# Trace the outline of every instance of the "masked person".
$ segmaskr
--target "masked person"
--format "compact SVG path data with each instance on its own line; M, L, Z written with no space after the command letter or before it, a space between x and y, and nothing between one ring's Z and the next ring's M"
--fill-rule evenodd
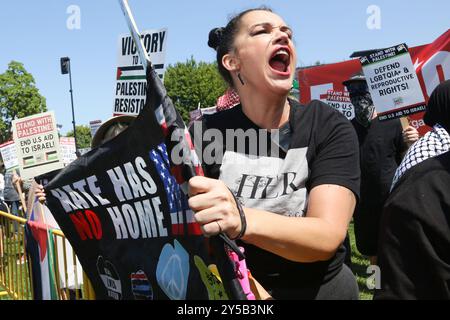
M374 299L384 300L389 299L450 299L450 111L450 79L436 87L430 97L424 119L425 124L433 128L409 149L397 171L393 189L386 203L381 220L379 263L381 274L381 290L376 291Z
M355 118L351 121L358 136L360 152L361 180L360 201L355 211L354 217L354 225L356 244L360 253L371 257L372 264L376 264L377 249L380 218L384 204L388 196L395 172L409 146L413 144L419 137L417 130L409 125L404 131L399 119L390 120L381 122L378 118L364 74L359 72L343 83L346 87L349 93L351 101L354 107Z
M252 274L275 299L358 299L358 289L354 275L343 263L345 250L342 245L354 210L359 188L359 174L357 140L354 130L345 117L318 100L306 106L288 98L295 73L296 57L292 31L283 19L265 7L245 11L232 18L226 27L210 30L208 45L216 50L219 73L240 96L240 104L230 109L206 116L191 127L196 147L200 148L207 177L195 177L189 180L189 203L204 234L210 236L223 232L232 239L238 239L245 248L246 260Z

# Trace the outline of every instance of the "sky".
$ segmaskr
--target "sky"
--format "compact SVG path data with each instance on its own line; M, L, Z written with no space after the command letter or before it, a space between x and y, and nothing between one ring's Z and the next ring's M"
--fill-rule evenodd
M298 57L297 66L307 66L317 62L330 63L346 60L353 51L386 47L402 43L412 46L426 44L433 41L450 27L450 0L409 1L361 0L331 1L322 0L308 1L301 0L277 1L229 0L225 1L205 0L190 1L172 0L157 1L153 0L130 0L130 5L140 30L167 28L166 65L184 62L192 56L198 61L214 62L216 53L207 46L207 35L212 28L225 25L229 17L245 9L263 5L268 6L281 16L293 30ZM60 73L60 58L67 56L71 59L75 120L77 125L88 125L91 120L105 120L112 116L114 99L118 36L129 32L117 0L44 0L36 1L16 0L12 1L0 0L0 74L5 71L9 62L13 60L21 62L34 77L38 88L47 101L47 109L55 111L57 122L62 125L61 133L72 130L72 113L69 89L69 77ZM74 13L72 5L79 9L79 28L68 28L67 22L74 22Z

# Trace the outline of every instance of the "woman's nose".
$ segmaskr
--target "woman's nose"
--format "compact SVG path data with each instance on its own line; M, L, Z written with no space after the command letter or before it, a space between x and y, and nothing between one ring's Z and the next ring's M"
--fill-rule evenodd
M275 27L273 33L274 31L274 41L275 43L288 44L289 40L289 36L287 33L287 32L281 30L280 27Z

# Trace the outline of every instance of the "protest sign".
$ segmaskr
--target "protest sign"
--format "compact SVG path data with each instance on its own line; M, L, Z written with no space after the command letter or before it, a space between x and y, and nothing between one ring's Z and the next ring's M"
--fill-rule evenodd
M102 122L101 120L94 120L89 122L90 128L91 137L93 138L99 127L101 126Z
M327 101L326 99L327 104L334 108L336 110L344 115L348 120L352 120L354 117L354 110L353 105L352 105L350 100L349 93L345 91L340 91L328 90L327 95Z
M300 88L300 103L305 104L314 99L326 100L328 90L334 90L343 91L344 89L342 82L348 79L353 75L361 70L361 63L356 59L341 62L305 68L299 68L297 76ZM429 44L409 48L410 53L419 79L420 84L427 100L434 89L440 82L450 79L450 28L434 41ZM417 113L410 116L410 124L418 130L422 136L431 129L425 125L422 119L424 113Z
M14 141L9 141L0 145L0 150L4 165L6 170L10 170L9 169L18 167L18 160L16 151L16 147Z
M19 161L19 166L20 174L23 179L31 178L43 173L58 169L63 167L63 163L61 159L58 134L55 118L53 112L47 112L19 119L13 120L12 124L13 136Z
M115 98L113 112L113 116L126 114L131 115L138 115L145 104L146 92L147 85L146 80L146 75L138 54L136 46L131 35L120 35L118 42L118 63L115 92ZM168 30L164 28L157 30L149 30L141 32L141 38L153 64L154 68L162 80L165 69L165 62L167 35Z
M76 159L76 150L75 141L74 137L60 137L60 142L61 158L62 160L64 165L68 165L68 164Z
M399 44L399 45L384 49L361 57L360 59L370 92L380 121L408 116L412 114L425 111L426 106L424 97L406 44Z

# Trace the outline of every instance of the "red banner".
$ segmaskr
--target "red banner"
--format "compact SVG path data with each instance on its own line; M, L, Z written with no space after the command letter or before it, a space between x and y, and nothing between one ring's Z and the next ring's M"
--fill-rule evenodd
M427 101L431 93L437 85L445 80L450 79L450 29L432 43L425 45L409 48L410 54L416 70L423 93ZM358 58L347 61L302 69L298 71L298 77L300 89L300 103L307 103L313 99L319 99L326 102L327 94L327 90L344 91L345 89L342 82L361 70L361 65ZM423 112L410 116L410 123L419 130L421 136L430 129L422 122Z

